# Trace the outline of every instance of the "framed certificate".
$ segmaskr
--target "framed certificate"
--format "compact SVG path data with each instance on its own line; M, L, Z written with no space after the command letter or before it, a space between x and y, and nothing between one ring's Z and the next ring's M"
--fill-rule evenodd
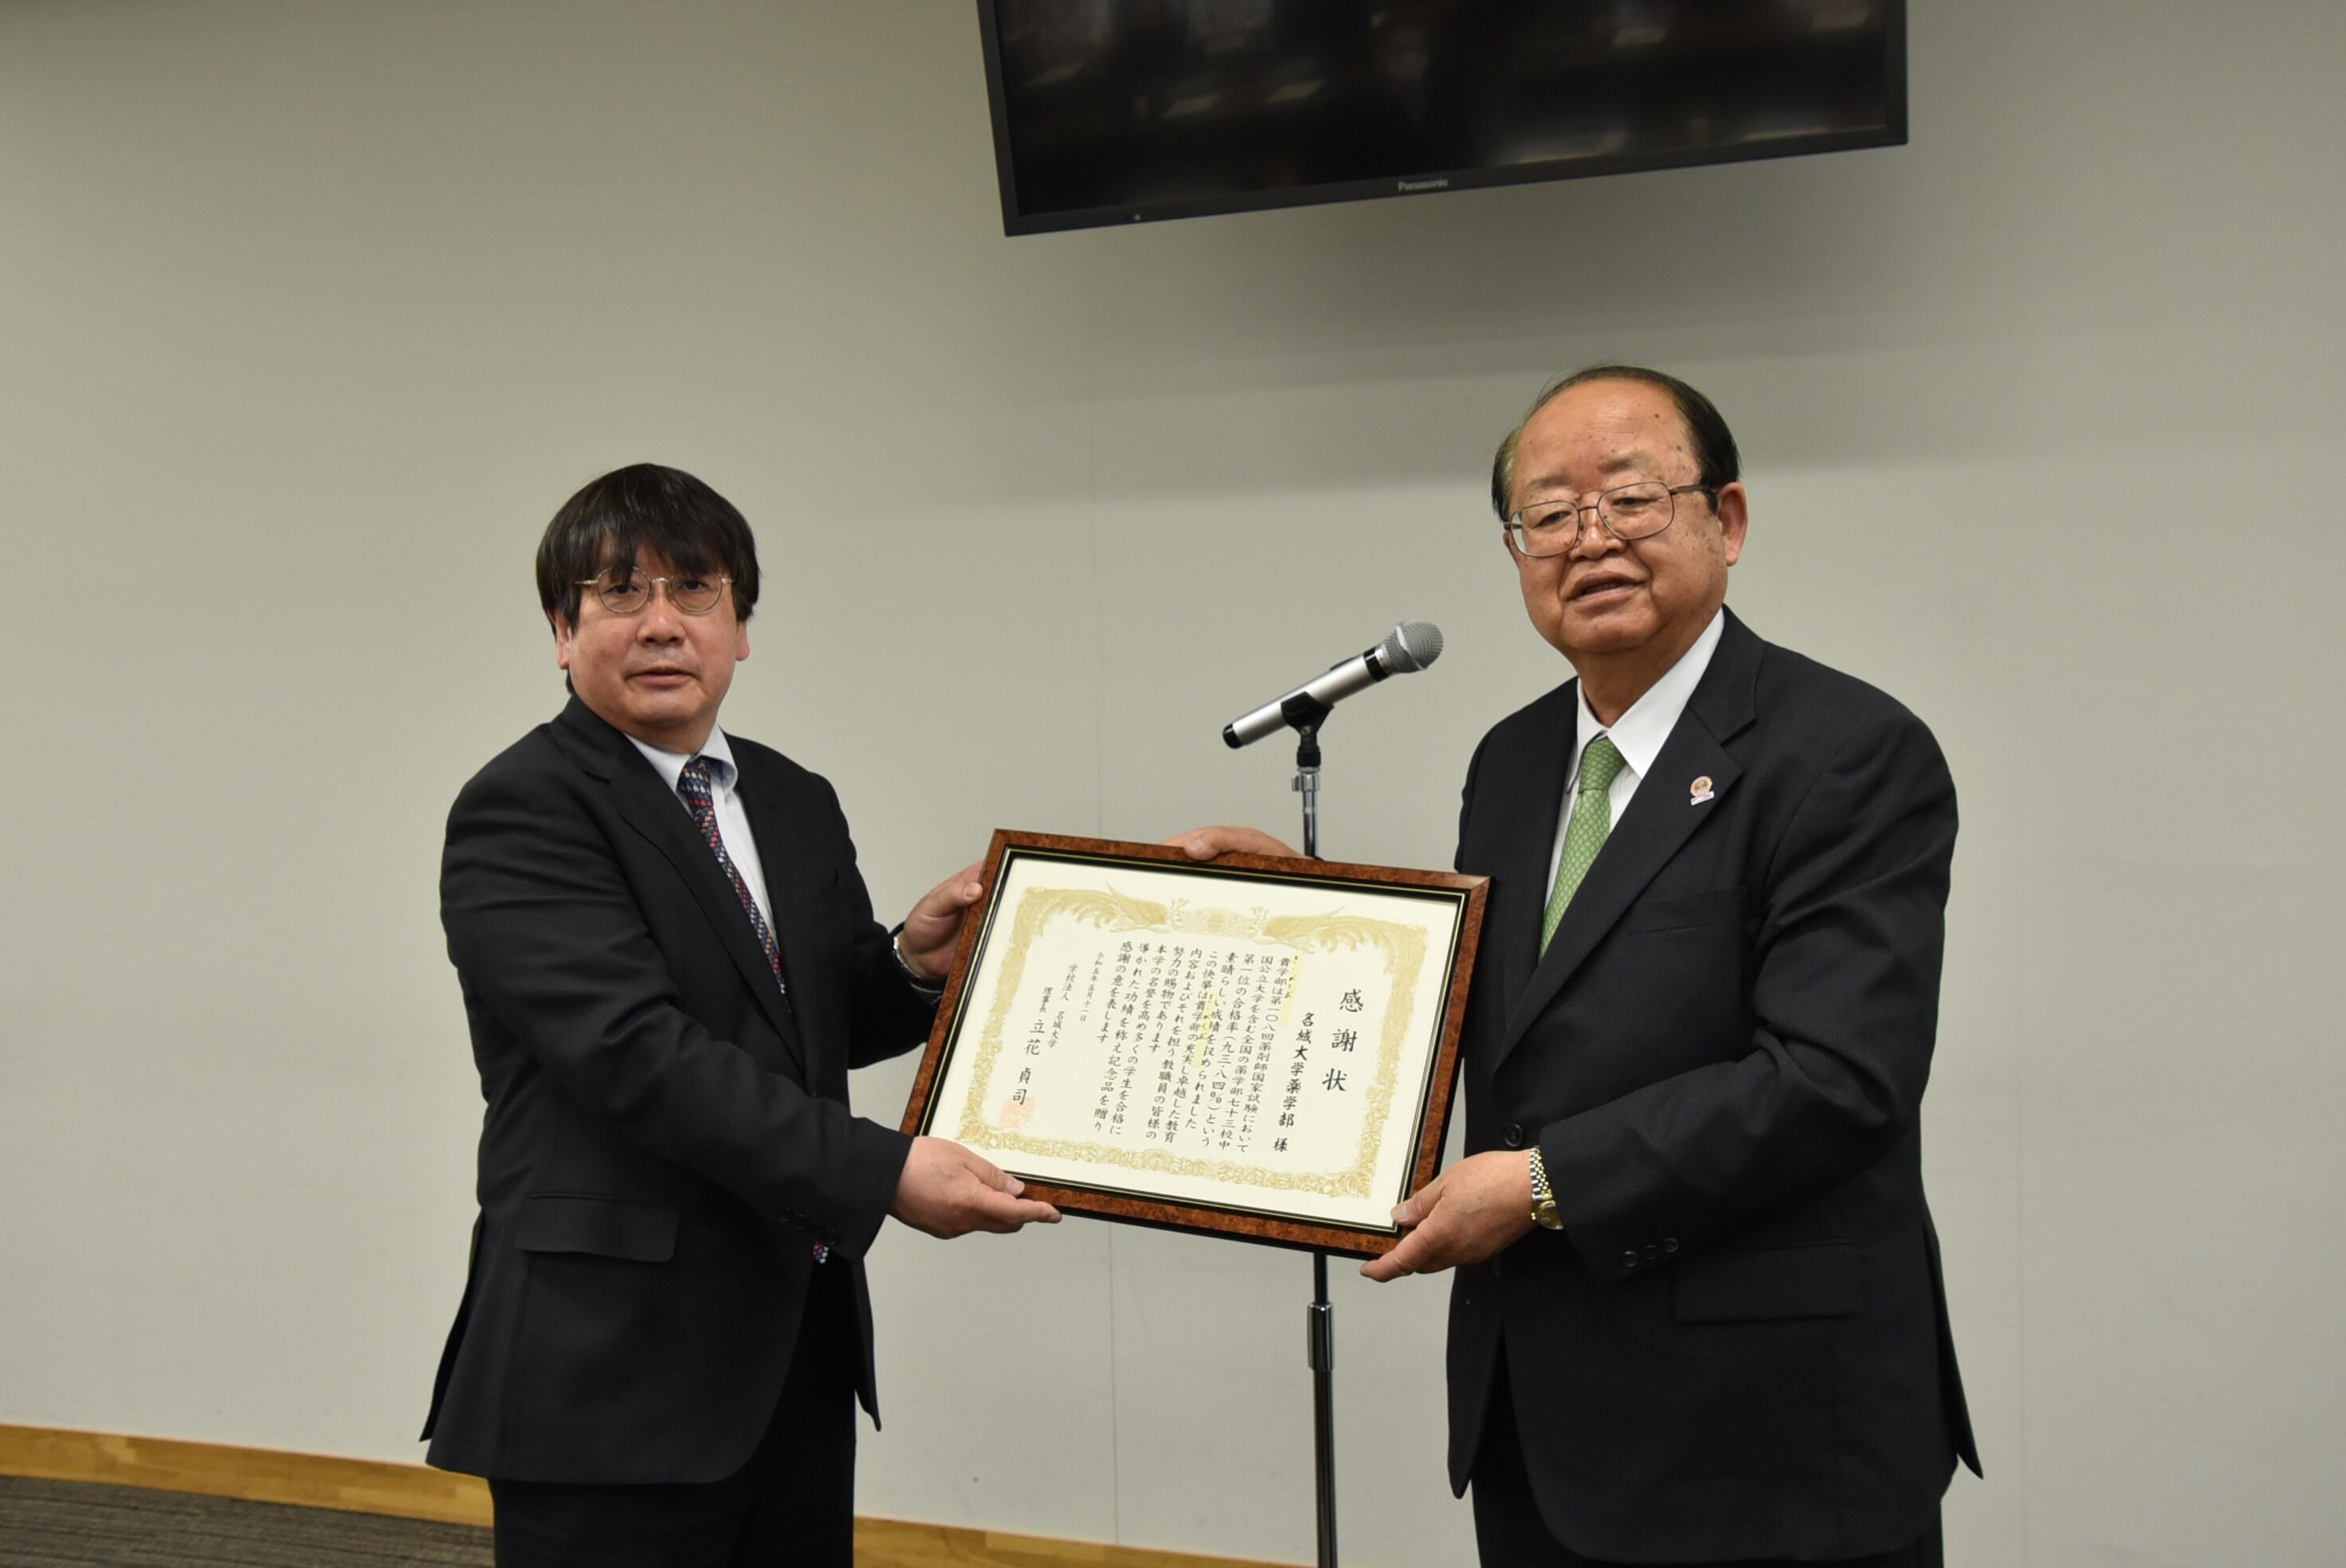
M985 863L985 896L971 912L903 1125L971 1146L1066 1212L1366 1256L1384 1253L1400 1238L1390 1209L1434 1174L1443 1139L1486 878L1235 854L1199 863L1178 848L996 831Z

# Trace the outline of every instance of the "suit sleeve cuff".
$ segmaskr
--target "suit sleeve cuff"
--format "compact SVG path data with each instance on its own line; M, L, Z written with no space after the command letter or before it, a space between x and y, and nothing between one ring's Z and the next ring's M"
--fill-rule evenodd
M1625 1217L1621 1195L1609 1191L1607 1183L1619 1176L1588 1156L1588 1137L1575 1135L1574 1118L1542 1128L1538 1143L1562 1223L1562 1233L1592 1273L1601 1279L1626 1280L1675 1263L1684 1248L1684 1227L1663 1223L1640 1226Z
M834 1234L822 1238L840 1250L859 1257L869 1252L890 1209L913 1141L910 1135L864 1118L856 1118L853 1123Z

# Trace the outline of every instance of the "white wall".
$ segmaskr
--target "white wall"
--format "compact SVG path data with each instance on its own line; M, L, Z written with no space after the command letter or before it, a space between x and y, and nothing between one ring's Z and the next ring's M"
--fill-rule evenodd
M1612 355L1671 366L1715 394L1746 446L1756 521L1732 601L1761 632L1875 679L1933 722L1964 802L1928 1165L1989 1479L1950 1494L1951 1562L2067 1567L2326 1563L2346 1530L2341 1491L2341 869L2336 634L2341 219L2332 109L2346 21L2328 1L2100 5L1915 0L1909 148L1016 240L999 235L976 27L966 5L0 3L0 521L9 566L0 816L0 1419L406 1459L462 1271L477 1099L434 905L440 820L458 782L558 699L526 563L544 519L586 476L647 456L701 473L759 525L771 583L727 721L830 773L851 808L879 904L897 909L1006 825L1146 838L1218 818L1289 825L1285 757L1221 748L1220 721L1404 616L1438 621L1452 645L1438 670L1347 709L1331 730L1326 846L1349 858L1446 864L1458 777L1480 730L1563 673L1526 626L1479 494L1489 445L1547 372ZM864 1449L865 1512L1263 1558L1311 1556L1302 1257L1071 1221L1055 1232L942 1247L898 1231L878 1251L888 1430ZM1341 1458L1349 1561L1466 1563L1470 1529L1440 1480L1439 1284L1369 1288L1339 1270ZM909 1063L863 1075L862 1104L892 1120L910 1080Z

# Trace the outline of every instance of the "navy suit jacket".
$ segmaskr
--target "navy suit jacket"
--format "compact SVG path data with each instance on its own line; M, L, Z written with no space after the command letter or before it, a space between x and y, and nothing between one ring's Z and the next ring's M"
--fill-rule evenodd
M891 1202L910 1140L849 1112L848 1069L903 1052L925 1038L934 1003L909 984L872 913L837 798L826 781L762 746L732 738L739 794L760 849L789 995L782 994L736 894L681 801L628 740L575 699L466 783L449 817L441 886L443 922L462 989L484 1099L473 1255L464 1300L448 1338L424 1431L434 1465L505 1480L582 1483L693 1482L722 1479L746 1462L773 1415L814 1268L842 1268L856 1302L859 1340L824 1352L854 1358L860 1399L877 1419L863 1263ZM834 1248L831 1263L814 1263L817 1241Z
M1578 685L1570 681L1494 727L1477 748L1464 789L1456 869L1493 878L1463 1046L1467 1152L1540 1146L1563 1218L1454 1279L1449 1348L1452 1481L1462 1492L1471 1476L1495 1376L1509 1376L1525 1465L1545 1520L1564 1544L1586 1556L1624 1562L1847 1557L1899 1549L1928 1526L1958 1454L1977 1469L1922 1178L1917 1116L1932 1055L1956 807L1942 752L1923 722L1880 691L1761 640L1732 616L1689 704L1573 898L1544 957L1537 940L1576 724Z

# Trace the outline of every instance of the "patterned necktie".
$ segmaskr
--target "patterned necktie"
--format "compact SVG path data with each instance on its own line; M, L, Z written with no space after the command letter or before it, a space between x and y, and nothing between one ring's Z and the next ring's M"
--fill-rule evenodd
M1627 761L1608 736L1598 736L1583 753L1574 805L1567 826L1553 889L1543 919L1540 951L1544 954L1570 901L1606 841L1612 822L1608 789Z
M696 756L686 764L678 779L678 791L692 813L703 837L735 891L782 993L787 996L787 984L782 979L778 942L740 872L725 848L715 812L711 780L716 764L709 758ZM817 1242L810 1248L815 1264L826 1263L831 1253L828 1245Z
M782 978L778 942L740 872L724 846L716 814L710 781L716 764L706 757L694 757L684 766L677 790L692 813L702 836L733 887L780 987L788 992Z

